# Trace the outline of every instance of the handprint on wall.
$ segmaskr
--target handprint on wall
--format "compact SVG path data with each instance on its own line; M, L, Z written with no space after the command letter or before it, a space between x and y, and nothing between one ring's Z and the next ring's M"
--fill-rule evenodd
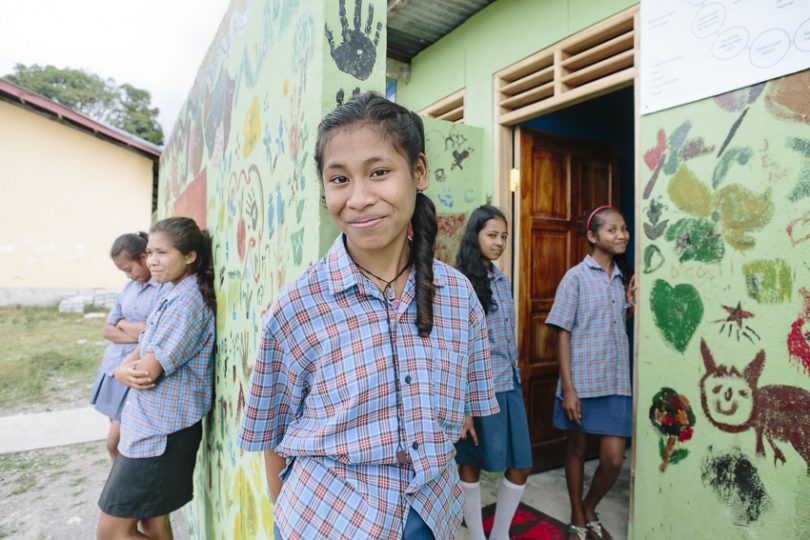
M383 22L377 22L375 35L371 38L374 15L374 8L373 4L368 4L368 15L365 26L361 30L362 6L362 0L355 0L353 28L350 28L346 12L346 0L339 0L339 16L341 27L342 43L336 46L332 31L325 24L325 33L330 49L331 56L340 70L353 76L360 80L366 80L370 76L377 58L376 48L379 42Z

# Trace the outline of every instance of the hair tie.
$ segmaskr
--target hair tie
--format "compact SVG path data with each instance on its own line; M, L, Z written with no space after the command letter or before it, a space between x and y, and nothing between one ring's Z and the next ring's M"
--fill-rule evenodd
M590 224L593 217L600 211L605 209L609 209L616 210L612 205L602 205L593 210L589 216L586 223L586 231L590 231Z

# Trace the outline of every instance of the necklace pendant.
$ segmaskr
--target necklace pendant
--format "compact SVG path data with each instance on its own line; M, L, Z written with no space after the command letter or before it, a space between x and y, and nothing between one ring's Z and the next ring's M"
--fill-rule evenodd
M393 286L389 285L385 290L385 294L388 301L392 302L396 300L396 292Z
M396 453L396 458L398 463L402 465L406 464L408 459L408 454L403 450L398 450Z

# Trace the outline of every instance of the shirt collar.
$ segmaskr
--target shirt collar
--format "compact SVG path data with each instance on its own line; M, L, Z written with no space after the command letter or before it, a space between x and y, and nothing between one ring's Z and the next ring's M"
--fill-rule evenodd
M344 239L345 234L341 233L337 237L330 248L325 257L328 276L328 282L329 292L333 295L347 290L352 287L359 286L359 280L361 275L348 253L345 246ZM447 284L447 279L446 272L438 271L437 265L434 263L434 286L439 287L443 286ZM409 278L409 282L414 279L414 272L412 268Z
M493 281L499 281L507 279L506 275L498 269L498 267L493 264L490 265L491 273L490 279Z
M171 289L164 297L168 300L184 295L188 291L197 287L198 285L198 278L197 274L191 274L175 285Z
M597 270L604 272L604 270L594 258L589 254L585 256L585 257L583 262L592 269ZM614 258L613 273L611 279L617 276L623 276L618 264L616 264Z

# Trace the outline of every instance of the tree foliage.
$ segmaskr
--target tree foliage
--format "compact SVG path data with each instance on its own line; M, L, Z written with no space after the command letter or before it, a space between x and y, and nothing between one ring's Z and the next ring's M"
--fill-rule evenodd
M43 67L36 64L28 66L17 63L14 68L14 72L5 76L6 80L30 91L48 98L79 113L123 130L155 144L163 144L164 136L160 125L157 120L159 109L151 106L151 96L149 92L126 83L117 86L112 78L105 79L79 69L59 68L49 65Z

